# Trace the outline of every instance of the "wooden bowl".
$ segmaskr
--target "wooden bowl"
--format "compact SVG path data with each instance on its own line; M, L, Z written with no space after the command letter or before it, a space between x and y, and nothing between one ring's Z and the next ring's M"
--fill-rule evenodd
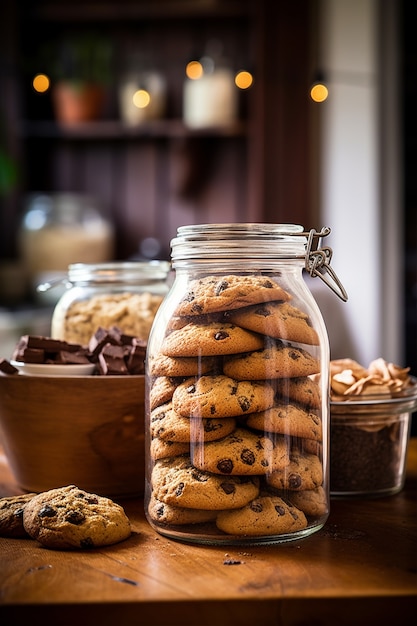
M144 446L144 376L35 377L24 375L4 376L0 375L0 437L12 471L20 487L25 490L39 492L70 484L74 484L85 490L110 497L142 496L144 491L145 457Z

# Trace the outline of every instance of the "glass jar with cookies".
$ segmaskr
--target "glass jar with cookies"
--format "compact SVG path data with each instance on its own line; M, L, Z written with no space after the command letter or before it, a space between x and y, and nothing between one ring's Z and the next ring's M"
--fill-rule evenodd
M168 290L168 278L170 270L170 263L166 261L146 261L118 262L94 264L77 263L69 265L68 272L67 289L57 303L53 313L51 325L51 337L82 345L88 345L91 338L99 328L109 329L116 327L124 333L147 341L156 312Z
M171 244L175 280L156 315L149 338L146 365L146 457L145 510L149 524L161 534L178 540L211 545L248 545L281 543L307 536L323 527L329 512L328 444L329 438L329 347L326 329L320 310L304 280L303 270L321 278L345 301L348 297L330 265L331 249L319 246L330 230L304 232L303 226L272 224L211 224L180 227Z

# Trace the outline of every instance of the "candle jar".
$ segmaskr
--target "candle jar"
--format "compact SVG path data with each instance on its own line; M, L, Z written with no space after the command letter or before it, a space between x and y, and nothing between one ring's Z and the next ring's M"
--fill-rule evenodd
M189 542L220 545L274 544L301 538L319 530L326 521L329 511L328 447L328 414L329 348L325 326L319 309L303 278L303 268L322 278L345 300L345 293L334 273L329 269L330 249L318 249L319 242L330 230L304 232L302 226L265 224L215 224L180 227L171 244L175 280L157 313L150 334L146 361L145 424L146 448L145 512L150 525L164 536ZM326 281L330 273L336 283Z
M53 313L51 327L51 337L87 346L90 339L100 326L107 329L116 326L126 334L147 340L155 314L168 290L168 279L170 264L165 261L151 261L147 262L119 262L95 264L76 263L68 266L67 288L57 303Z

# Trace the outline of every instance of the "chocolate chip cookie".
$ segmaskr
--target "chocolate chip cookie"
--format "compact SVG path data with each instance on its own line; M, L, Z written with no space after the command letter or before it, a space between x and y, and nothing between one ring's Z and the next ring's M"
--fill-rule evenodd
M28 493L14 496L4 497L0 499L0 536L12 538L18 538L29 537L23 526L23 511L28 502L37 494L35 493Z
M158 500L174 506L195 509L216 510L240 508L257 496L259 492L259 481L258 477L230 476L221 476L200 470L192 465L189 457L185 456L157 461L153 469L151 479L154 497Z
M176 310L175 315L181 316L200 315L223 311L228 311L260 302L280 300L285 302L292 297L272 278L260 274L258 275L244 275L208 276L191 282L187 291Z
M110 499L89 493L73 485L70 485L40 493L35 496L25 505L23 515L23 524L26 531L30 536L48 548L68 550L75 549L87 549L114 544L127 539L131 533L130 522L122 507Z
M220 417L240 416L267 409L273 405L274 399L274 390L271 385L263 381L239 381L224 375L205 375L198 378L187 379L175 389L172 399L172 403L176 412L185 416L204 417Z
M292 533L303 529L307 527L307 520L304 513L295 507L292 503L277 496L267 495L263 495L258 497L240 509L233 511L223 511L218 514L216 521L217 527L224 532L231 535L260 536L264 536L279 535L287 533Z

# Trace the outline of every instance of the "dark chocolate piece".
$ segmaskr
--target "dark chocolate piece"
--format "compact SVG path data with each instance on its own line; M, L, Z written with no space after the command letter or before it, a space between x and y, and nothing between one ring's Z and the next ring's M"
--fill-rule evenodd
M8 360L2 358L1 360L0 358L0 372L7 375L13 375L18 373L19 371L16 367L11 364Z

